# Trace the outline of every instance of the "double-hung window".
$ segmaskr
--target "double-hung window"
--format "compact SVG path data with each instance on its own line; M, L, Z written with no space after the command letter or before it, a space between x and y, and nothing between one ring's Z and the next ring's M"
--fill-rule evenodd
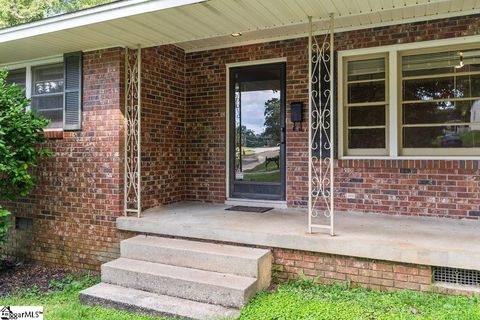
M385 155L387 152L387 138L388 98L387 59L385 55L368 57L346 60L346 68L344 97L345 117L344 116L346 130L344 131L345 151L350 155Z
M58 64L54 64L32 67L32 82L31 103L31 107L33 111L49 119L50 121L49 128L54 129L63 128L63 107L64 85L64 67L62 62Z
M26 96L31 99L30 110L51 120L47 129L54 130L62 129L65 130L81 130L82 62L82 56L81 52L64 54L63 60L46 63L25 64L20 68L11 68L8 73L7 78L7 83L11 84L15 84L25 89Z

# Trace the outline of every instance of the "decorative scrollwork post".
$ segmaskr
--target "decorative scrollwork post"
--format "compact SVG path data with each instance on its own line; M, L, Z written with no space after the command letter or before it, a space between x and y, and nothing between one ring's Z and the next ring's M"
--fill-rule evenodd
M334 90L334 19L332 13L330 19L329 32L321 36L314 36L312 18L309 17L310 30L308 41L309 65L309 162L308 175L309 179L308 186L308 230L311 234L315 228L329 229L330 235L334 236L334 167L335 145ZM329 222L323 224L315 223L314 218L326 217Z
M125 188L124 186L125 215L132 213L136 213L140 218L141 208L141 49L139 45L138 49L125 48L125 53L125 145Z

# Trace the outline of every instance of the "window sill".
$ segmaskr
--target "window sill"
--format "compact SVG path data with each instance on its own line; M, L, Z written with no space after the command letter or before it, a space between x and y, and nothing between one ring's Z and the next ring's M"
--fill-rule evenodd
M62 129L58 130L54 130L53 129L49 130L44 130L44 132L43 133L46 138L50 140L50 139L54 140L55 139L63 139L63 131Z

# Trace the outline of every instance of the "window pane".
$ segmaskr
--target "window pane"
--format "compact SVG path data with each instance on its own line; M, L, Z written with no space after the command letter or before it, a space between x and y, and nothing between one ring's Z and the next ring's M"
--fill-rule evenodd
M16 85L25 89L26 85L26 70L27 69L23 68L21 69L17 69L8 71L7 80L7 84L16 84Z
M456 86L455 95L460 98L476 97L480 97L480 75L470 75L468 76L458 76L456 79Z
M32 90L32 110L48 118L51 122L48 128L62 128L63 124L63 98L64 84L63 63L32 68L33 85Z
M63 64L57 64L53 65L45 66L33 68L33 95L41 94L58 93L63 92L63 85L64 87L63 78Z
M406 56L402 57L402 70L404 76L415 76L448 73L453 73L456 66L460 65L460 55L456 52L442 52L438 53L431 53L418 55Z
M39 111L37 112L50 120L50 122L48 128L53 129L62 128L63 126L63 109L57 110L59 109L55 109L51 110Z
M404 56L402 59L402 66L403 76L415 76L461 72L480 71L480 50L476 49L468 49L470 50L449 51L445 52L421 54L421 55Z
M403 80L403 101L416 100L450 99L455 97L454 90L454 77L441 78L425 79Z
M464 126L447 126L437 127L403 128L403 144L404 148L459 148L461 147L465 148L480 147L480 124Z
M385 138L385 128L377 128L375 129L349 129L348 134L348 149L382 149L386 147Z
M414 100L422 100L445 99L457 98L480 97L480 75L472 75L468 76L456 76L427 79L421 79L403 80L403 101Z
M352 61L348 62L348 81L370 80L377 79L385 79L385 58L378 58L376 59L362 60L356 61Z
M381 102L385 101L385 81L377 81L373 82L368 82L356 83L348 84L348 103L358 103L377 102Z
M58 109L62 109L63 111L63 96L61 93L60 95L56 94L58 95L38 96L32 97L32 108L37 111L40 112L47 110Z
M358 106L354 107L349 107L349 118L348 122L349 126L374 126L385 125L386 116L385 113L385 106Z
M480 119L476 120L472 120L472 111L480 108L480 100L477 102L473 100L471 101L459 101L453 102L449 101L443 102L421 103L404 104L402 111L403 124L425 124L456 123L467 123L471 121L480 121Z

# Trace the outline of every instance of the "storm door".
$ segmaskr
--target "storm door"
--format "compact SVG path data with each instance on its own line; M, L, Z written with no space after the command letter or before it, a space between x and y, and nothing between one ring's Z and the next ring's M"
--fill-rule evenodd
M240 198L270 200L285 200L285 145L286 141L285 128L285 63L280 63L230 68L230 173L230 198Z

